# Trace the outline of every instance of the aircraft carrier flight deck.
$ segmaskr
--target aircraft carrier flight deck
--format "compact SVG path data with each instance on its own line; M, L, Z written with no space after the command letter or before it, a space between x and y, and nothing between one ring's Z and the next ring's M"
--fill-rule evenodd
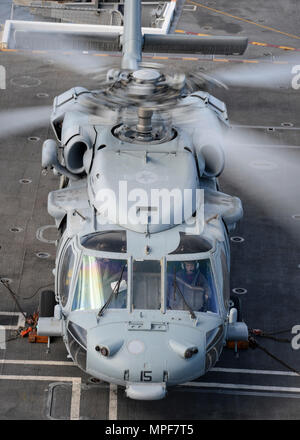
M58 188L59 180L51 171L44 172L41 165L42 143L53 135L49 124L40 128L30 128L22 133L14 132L14 122L6 119L6 135L0 139L0 262L0 420L158 420L192 420L300 420L300 341L297 335L300 331L300 192L299 175L300 153L300 78L298 88L297 75L300 71L300 4L292 0L241 1L215 0L179 0L168 32L179 34L243 36L248 38L248 48L242 56L212 56L169 54L165 56L153 54L148 61L158 62L183 71L197 69L213 76L214 70L241 69L242 83L227 87L211 85L209 92L226 103L232 130L244 142L226 153L225 169L219 180L221 190L242 199L244 215L231 236L231 290L240 298L242 319L247 323L253 340L247 348L226 347L215 367L199 379L169 389L166 398L156 401L137 401L127 398L122 387L103 382L84 373L69 359L61 338L50 338L50 343L29 342L26 334L20 335L25 318L37 312L41 290L53 289L57 233L53 219L47 212L48 193ZM0 85L0 124L2 113L26 107L51 107L54 97L75 86L96 88L93 78L57 65L50 51L40 56L2 47L0 54L1 78ZM30 10L16 1L13 10L13 18L18 20L47 21L46 17L31 14ZM0 24L11 18L13 0L2 0L0 7ZM261 79L268 74L274 81L273 87L256 87L250 80L258 75ZM290 70L290 82L276 84L276 72L283 68ZM104 57L92 57L102 61Z

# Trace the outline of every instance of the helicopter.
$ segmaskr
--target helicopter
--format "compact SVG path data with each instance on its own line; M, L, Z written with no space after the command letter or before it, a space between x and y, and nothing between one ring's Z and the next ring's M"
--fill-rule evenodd
M248 340L248 327L240 319L237 307L232 300L229 283L230 265L229 235L244 214L240 199L221 192L218 181L225 164L222 145L223 133L229 126L226 104L203 90L189 92L184 75L141 62L142 49L180 52L201 50L205 53L242 54L247 46L247 39L214 37L206 39L189 36L142 36L140 22L140 1L125 2L124 32L120 41L123 53L121 69L109 69L102 88L90 91L82 87L75 87L55 98L51 118L51 125L56 138L45 140L42 150L42 168L52 168L60 178L60 188L49 193L48 210L62 236L58 242L55 269L55 291L42 291L38 324L38 335L61 336L72 359L85 372L101 380L124 386L127 397L140 400L155 400L165 398L168 388L201 377L216 364L227 341Z
M225 105L214 97L200 91L181 98L185 82L181 75L169 75L156 69L141 66L140 2L127 2L125 6L122 70L109 70L107 75L109 83L104 91L94 92L76 87L55 99L51 123L57 139L45 141L42 152L42 168L52 167L65 178L60 189L49 194L48 211L54 218L57 226L63 233L58 245L55 273L56 295L44 293L37 329L40 335L62 336L71 357L83 370L99 379L125 386L127 398L147 400L160 399L165 396L167 387L199 377L216 364L226 340L248 340L248 330L245 322L237 322L237 310L230 306L228 229L232 230L242 215L241 201L218 191L216 179L225 165L221 145L205 136L205 127L212 124L220 133L228 118ZM192 106L199 119L198 128L191 138L179 125L171 126L166 113L180 97L183 106ZM99 107L103 102L111 112L113 125L102 125ZM165 190L165 199L154 202L150 194L155 188ZM54 317L44 317L43 313L56 300ZM57 158L57 140L63 147L63 161ZM172 205L169 195L176 189L179 194ZM134 204L126 207L126 191ZM182 195L190 192L188 199L184 207ZM116 204L111 196L106 198L107 192L116 195ZM167 213L161 212L166 202ZM171 44L167 35L165 44ZM120 119L119 108L124 109ZM204 198L195 193L200 190Z

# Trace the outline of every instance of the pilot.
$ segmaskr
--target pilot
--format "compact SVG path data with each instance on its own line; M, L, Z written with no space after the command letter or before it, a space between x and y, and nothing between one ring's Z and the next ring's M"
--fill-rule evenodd
M209 286L207 281L200 268L199 262L195 261L186 261L182 263L182 269L176 273L176 283L173 275L172 286L169 286L169 293L168 304L171 309L180 309L180 304L188 303L191 308L196 311L206 312L209 308ZM185 297L183 301L182 295Z

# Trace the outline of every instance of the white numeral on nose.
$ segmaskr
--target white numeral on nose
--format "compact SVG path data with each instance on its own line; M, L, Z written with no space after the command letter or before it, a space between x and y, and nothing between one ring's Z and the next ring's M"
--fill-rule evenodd
M4 66L0 65L0 89L6 89L6 71Z

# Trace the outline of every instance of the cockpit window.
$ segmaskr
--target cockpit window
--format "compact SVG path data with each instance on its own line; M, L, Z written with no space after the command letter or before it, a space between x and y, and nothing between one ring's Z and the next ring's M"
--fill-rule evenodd
M64 255L59 280L59 292L62 305L64 307L66 306L68 299L70 290L70 286L74 269L74 263L75 259L73 251L70 244Z
M169 254L185 254L194 253L207 252L211 250L212 246L207 240L202 237L195 235L191 235L180 232L180 242L178 247L172 252Z
M202 312L210 311L216 313L218 312L216 292L211 268L211 264L209 258L204 260L178 261L167 262L167 308L174 310L190 310Z
M126 239L126 231L105 231L107 232L102 232L82 237L81 244L86 248L106 252L110 252L125 253L127 252Z
M161 304L161 268L160 261L148 260L142 261L134 261L133 266L133 307L136 309L159 309Z
M127 260L121 260L105 258L100 258L83 254L83 256L77 282L73 301L72 310L79 310L101 309L106 303L114 291L113 297L109 303L109 308L125 308L127 304ZM116 286L120 282L118 294Z

